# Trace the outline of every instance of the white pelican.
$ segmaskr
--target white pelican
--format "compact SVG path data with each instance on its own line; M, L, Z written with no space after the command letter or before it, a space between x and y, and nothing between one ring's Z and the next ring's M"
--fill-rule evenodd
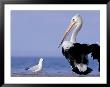
M87 58L89 53L92 53L92 56L97 59L101 58L100 57L100 48L98 44L90 44L92 45L85 44L81 44L76 42L76 37L82 26L83 22L82 17L80 15L77 15L73 16L70 22L69 26L64 34L63 38L59 46L60 47L61 45L62 49L62 52L63 54L69 62L72 67L72 71L78 74L83 74L85 75L91 72L93 70L87 66L88 64L88 60ZM69 41L64 41L67 36L71 31L73 31L71 37ZM97 51L93 51L96 49L97 49ZM98 56L95 56L96 55Z

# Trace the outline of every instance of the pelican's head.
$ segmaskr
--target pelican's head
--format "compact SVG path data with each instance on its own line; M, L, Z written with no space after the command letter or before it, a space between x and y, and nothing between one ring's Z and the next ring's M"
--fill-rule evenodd
M79 31L81 27L82 23L82 17L78 14L74 16L73 16L70 22L69 26L64 34L64 36L62 40L60 45L58 46L62 45L62 44L67 36L73 29L77 29Z
M76 24L77 26L77 23L82 22L82 17L78 14L76 14L76 15L72 17L71 22L76 22Z

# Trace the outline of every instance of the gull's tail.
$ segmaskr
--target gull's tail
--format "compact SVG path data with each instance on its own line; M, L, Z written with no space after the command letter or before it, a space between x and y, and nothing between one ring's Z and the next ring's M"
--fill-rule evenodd
M29 70L31 68L28 67L26 68L25 69L25 70Z

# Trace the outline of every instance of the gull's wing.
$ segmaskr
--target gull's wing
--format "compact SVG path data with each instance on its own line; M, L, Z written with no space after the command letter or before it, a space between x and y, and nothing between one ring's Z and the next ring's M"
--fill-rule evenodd
M36 70L40 67L37 65L34 66L25 68L25 70Z
M29 68L28 70L35 70L39 69L39 66L37 65L34 66Z

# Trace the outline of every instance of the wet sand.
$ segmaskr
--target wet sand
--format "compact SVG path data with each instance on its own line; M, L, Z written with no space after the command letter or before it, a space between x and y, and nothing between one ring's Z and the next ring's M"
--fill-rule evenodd
M84 75L80 75L73 73L73 75L70 75L62 73L58 72L60 73L50 73L52 74L48 73L37 73L39 74L33 73L27 73L29 74L23 73L14 73L10 76L15 77L99 77L101 75L99 74L95 74L97 75L92 74Z

